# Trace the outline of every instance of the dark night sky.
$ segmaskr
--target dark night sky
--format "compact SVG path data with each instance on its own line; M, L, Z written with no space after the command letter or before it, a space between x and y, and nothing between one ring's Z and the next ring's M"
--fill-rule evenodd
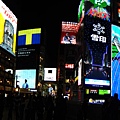
M58 45L60 41L61 23L62 21L66 21L77 22L77 16L78 8L80 1L81 0L55 0L26 0L2 0L10 9L16 16L18 19L18 23L17 30L31 29L36 28L44 27L46 28L47 40L46 53L47 51L47 66L50 67L56 67L57 65L57 55Z

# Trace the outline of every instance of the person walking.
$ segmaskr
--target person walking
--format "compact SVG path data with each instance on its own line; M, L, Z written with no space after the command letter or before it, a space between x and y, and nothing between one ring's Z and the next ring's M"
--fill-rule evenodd
M0 93L0 120L2 120L3 116L4 106L5 102L4 104L4 94L2 93Z
M58 89L57 94L57 96L55 100L55 104L54 115L53 120L59 120L57 119L64 120L65 120L66 116L67 108L67 104L66 100L63 96L62 94L62 90L60 89Z
M46 119L44 120L52 120L53 118L54 106L53 97L50 95L49 95L45 104L45 105Z

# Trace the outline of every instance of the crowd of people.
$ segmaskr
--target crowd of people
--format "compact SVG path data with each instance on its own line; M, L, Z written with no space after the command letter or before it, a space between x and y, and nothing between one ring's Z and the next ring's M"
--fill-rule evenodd
M14 120L13 117L17 120L57 120L59 117L61 120L65 120L66 111L67 109L67 100L64 98L63 97L61 93L63 92L59 91L56 97L56 98L51 95L46 96L42 96L40 92L36 95L36 93L30 94L25 94L27 95L15 93L15 94L12 93L10 94L5 98L4 94L0 94L0 120L3 120L3 114L6 107L7 109L7 120ZM13 110L15 114L11 114L13 113Z
M49 95L44 97L44 96L41 95L41 92L37 93L29 94L23 95L25 94L11 93L7 95L9 96L5 97L5 95L1 93L0 96L0 120L3 120L3 115L6 108L7 110L7 115L6 113L7 119L5 120L58 120L58 119L62 120L66 120L66 115L68 110L67 107L67 99L63 97L61 89L57 91L57 96L55 97L49 94ZM114 96L107 96L105 97L105 101L102 105L102 120L118 120L119 116L119 112L120 102L118 98L118 94L116 93L115 92ZM87 120L88 118L88 112L89 112L88 108L89 106L88 99L84 99L84 100L81 107L79 107L79 110L77 114L77 120ZM83 114L80 114L81 113Z
M103 120L118 120L119 119L119 115L120 101L118 98L118 94L116 93L115 92L114 96L108 97L106 95L105 101L102 107L103 112L102 110L103 116Z

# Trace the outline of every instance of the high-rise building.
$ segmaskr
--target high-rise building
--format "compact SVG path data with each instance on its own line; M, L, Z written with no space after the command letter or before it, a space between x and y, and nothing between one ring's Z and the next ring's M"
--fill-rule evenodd
M26 79L28 84L29 85L27 90L36 90L41 90L41 85L44 79L44 74L45 56L45 46L44 41L45 37L46 36L42 35L42 31L44 33L41 28L35 28L33 29L19 30L18 33L18 37L16 51L16 65L15 78L15 82L14 87L16 88L20 88L20 91L25 92L26 90L27 89L24 89L23 85L25 81Z

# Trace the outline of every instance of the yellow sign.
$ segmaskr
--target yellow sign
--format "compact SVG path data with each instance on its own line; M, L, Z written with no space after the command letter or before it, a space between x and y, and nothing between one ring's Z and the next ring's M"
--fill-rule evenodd
M35 29L21 30L18 32L18 46L23 45L27 45L36 44L40 44L40 38L41 32L41 28L37 28Z
M17 24L17 19L16 17L4 3L0 0L0 46L12 54L15 55L16 45L16 40Z

